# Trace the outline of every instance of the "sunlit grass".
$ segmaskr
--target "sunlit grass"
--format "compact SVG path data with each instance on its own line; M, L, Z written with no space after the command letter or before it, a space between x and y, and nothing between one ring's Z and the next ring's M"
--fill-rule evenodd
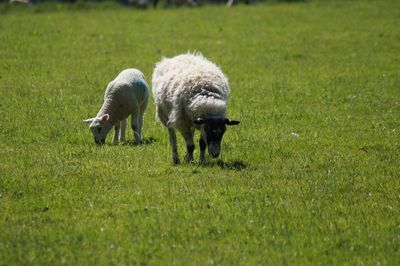
M196 8L134 10L118 6L76 9L60 5L53 9L48 6L7 8L3 3L0 25L0 265L28 264L41 265L177 264L186 265L222 264L226 265L335 264L398 265L400 256L400 183L399 175L400 139L399 133L400 109L400 6L398 1L314 1L246 6L241 5L228 9L223 6L208 6ZM231 89L229 116L241 120L241 125L228 129L224 139L222 157L203 166L198 164L199 152L196 148L194 164L173 166L166 130L155 120L155 103L151 100L145 118L144 145L111 145L111 135L103 147L96 146L83 119L95 115L100 107L106 85L124 68L135 67L142 70L150 84L153 65L164 56L171 56L188 51L199 51L220 66L229 78ZM183 141L179 139L181 157L184 151Z

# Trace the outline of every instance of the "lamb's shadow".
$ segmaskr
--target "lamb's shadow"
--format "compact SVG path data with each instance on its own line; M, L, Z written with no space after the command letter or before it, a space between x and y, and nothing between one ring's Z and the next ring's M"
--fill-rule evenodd
M147 137L149 138L143 138L142 143L143 145L147 145L152 144L158 141L156 140L158 139L156 139L152 137Z
M212 167L217 166L221 168L221 169L230 170L235 170L239 171L244 169L247 168L247 164L241 160L235 160L231 162L225 162L222 160L218 160L216 161L210 161L203 163L199 163L199 166L206 167Z
M158 141L156 140L158 139L156 139L152 137L147 137L149 138L144 138L142 139L142 143L140 145L147 145L153 144ZM132 141L130 141L126 143L126 145L133 146L138 146L139 144L136 143Z

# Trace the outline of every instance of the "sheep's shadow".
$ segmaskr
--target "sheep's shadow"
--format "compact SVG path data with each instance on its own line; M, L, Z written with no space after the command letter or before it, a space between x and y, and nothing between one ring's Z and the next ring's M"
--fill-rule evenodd
M213 167L217 166L225 170L235 170L239 171L244 169L247 168L247 164L241 160L235 160L231 162L225 162L222 160L219 160L215 161L208 161L204 163L200 163L199 161L198 165L202 167Z

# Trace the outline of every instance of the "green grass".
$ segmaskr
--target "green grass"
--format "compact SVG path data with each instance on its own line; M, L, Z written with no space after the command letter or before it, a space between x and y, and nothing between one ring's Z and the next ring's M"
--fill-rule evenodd
M198 9L136 10L115 6L99 8L89 7L79 10L61 5L53 9L46 7L12 7L0 4L0 160L0 265L148 265L393 265L400 265L400 1L361 1L314 1L246 6L241 5L228 9L223 6L206 6ZM105 87L123 68L136 67L142 70L150 83L153 66L163 56L171 56L189 51L199 51L221 66L229 78L232 91L229 108L230 117L242 120L241 124L228 130L224 138L222 158L203 167L197 164L172 166L167 131L155 120L155 105L151 99L145 119L144 136L148 143L141 146L124 145L113 146L109 135L106 145L97 148L87 127L81 120L96 114L101 105ZM180 156L184 152L183 141L179 138ZM196 148L195 159L200 158Z

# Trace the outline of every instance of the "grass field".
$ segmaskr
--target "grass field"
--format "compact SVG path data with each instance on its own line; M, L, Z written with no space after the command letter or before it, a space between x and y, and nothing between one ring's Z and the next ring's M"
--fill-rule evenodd
M64 6L9 7L4 3L0 7L0 265L215 265L400 265L400 2L396 0L374 1L310 1L298 3L276 3L248 6L241 5L228 9L222 5L197 8L135 10L117 6L84 6L80 9ZM171 56L188 51L201 51L206 57L220 65L229 78L231 89L229 116L241 120L241 124L228 130L224 138L222 157L204 166L193 164L172 165L167 132L155 119L155 107L152 98L146 114L144 133L146 145L111 145L111 133L103 147L96 146L87 126L81 120L95 115L101 105L105 87L123 68L136 67L142 70L150 83L153 66L163 56ZM183 140L179 138L180 156L184 153ZM195 157L198 163L199 152L196 146ZM134 137L129 129L129 140Z

